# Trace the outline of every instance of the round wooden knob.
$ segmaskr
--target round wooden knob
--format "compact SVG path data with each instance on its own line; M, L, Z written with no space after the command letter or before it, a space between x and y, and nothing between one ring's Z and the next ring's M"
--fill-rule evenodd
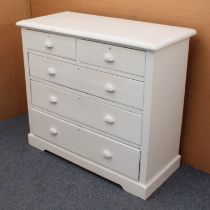
M107 159L111 159L113 155L112 154L110 151L106 150L103 151L103 156Z
M105 84L104 88L106 92L110 93L114 93L115 92L115 88L113 84L109 83Z
M49 98L50 103L55 104L58 102L57 97L53 95L52 94Z
M114 124L114 117L108 114L106 115L105 115L104 119L106 123L110 124Z
M51 135L55 135L54 136L58 134L58 132L56 128L52 127L49 129Z
M57 75L56 74L56 70L52 67L50 67L47 69L47 73L51 76Z
M53 48L53 43L49 40L47 40L47 42L46 40L44 44L46 48L51 49Z
M114 60L114 57L111 52L108 52L104 54L104 60L108 62L114 62L115 58Z

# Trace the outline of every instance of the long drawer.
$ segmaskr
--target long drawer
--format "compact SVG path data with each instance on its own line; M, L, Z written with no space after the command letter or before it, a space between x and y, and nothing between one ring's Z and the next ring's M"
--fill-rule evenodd
M140 76L144 76L145 72L145 52L143 51L126 48L111 45L93 42L91 41L82 40L78 40L78 50L79 60L80 62L89 64L97 66L103 67L120 71L130 74L132 74Z
M137 114L133 113L117 108L94 101L84 97L81 97L75 94L61 90L39 83L35 81L31 81L32 104L43 109L47 110L79 122L91 127L95 128L104 132L112 135L126 140L139 145L141 142L141 132L142 116Z
M53 117L32 109L31 111L32 127L31 132L36 135L59 146L72 152L82 156L90 160L113 170L131 178L138 181L139 166L140 154L140 150L105 137L74 125L63 121Z
M62 57L71 59L76 60L76 39L74 38L63 36L52 34L34 31L27 30L24 34L26 47L29 49L35 50L54 55Z
M29 57L30 75L46 80L59 84L84 92L103 98L139 109L143 108L143 99L144 83L142 82L113 75L81 67L67 63L30 53Z

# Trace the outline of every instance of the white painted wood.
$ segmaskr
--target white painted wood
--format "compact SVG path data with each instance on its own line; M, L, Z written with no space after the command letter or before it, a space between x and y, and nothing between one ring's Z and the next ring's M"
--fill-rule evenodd
M31 108L30 110L31 104L31 97L30 82L29 78L30 78L29 66L28 59L28 53L25 40L26 40L25 33L25 29L21 29L22 40L24 61L25 74L26 88L27 101L28 109L29 124L29 128L32 128L33 127L32 122L30 116L31 116L30 112L31 114Z
M67 58L61 57L59 57L55 55L49 54L39 51L38 52L30 49L27 49L27 51L28 53L40 55L40 56L49 58L55 60L61 61L67 63L71 63L71 64L86 68L105 73L111 74L113 75L122 77L139 81L144 81L145 77L143 76L139 76L131 74L126 72L118 71L112 69L108 69L103 67L91 65L86 63L82 63L77 60L71 60ZM78 40L77 38L76 40Z
M75 38L67 37L63 36L62 38L61 36L48 33L44 33L35 31L25 30L25 44L28 49L30 49L35 50L54 55L71 59L76 60L76 43Z
M25 71L30 123L29 143L42 150L47 150L58 155L119 184L127 191L139 197L145 199L149 196L178 168L180 163L179 146L182 118L183 105L189 43L189 37L195 34L196 30L134 21L67 12L52 15L19 22L18 25L22 26ZM54 47L55 42L58 50L55 54L50 53ZM47 40L42 38L49 36L56 38ZM33 47L28 47L34 39ZM83 145L83 141L90 142Z
M133 80L109 74L93 70L68 63L55 60L45 57L30 53L29 57L30 75L36 77L74 89L87 93L116 102L120 103L139 109L143 108L143 101L144 83L140 81Z
M146 52L137 50L119 47L111 45L93 42L82 40L78 40L78 54L79 54L78 58L80 62L94 65L112 69L136 75L143 76L144 76L145 70L145 53Z
M136 48L140 48L150 50L157 50L179 41L180 41L196 34L196 30L192 29L171 26L158 24L123 19L107 17L86 14L71 12L64 12L46 16L20 21L16 25L26 28L60 34L65 35L69 35L88 39L95 40L117 44Z
M178 168L180 164L180 157L179 155L162 169L157 175L154 179L152 179L150 183L147 185L124 176L114 171L104 167L101 165L91 161L75 153L73 153L62 148L61 147L44 140L30 133L28 137L29 144L43 151L47 150L72 162L82 167L102 176L122 186L124 190L125 190L130 193L143 199L147 199L155 190L156 189Z
M100 103L88 99L83 97L78 97L77 95L67 92L33 81L31 81L32 104L43 109L56 113L62 116L65 116L71 119L85 124L89 126L121 138L129 141L139 145L141 144L141 125L142 119L141 115L139 115L116 108Z
M140 182L148 183L157 175L159 171L179 154L179 148L181 129L185 87L187 64L189 41L188 39L182 41L155 52L154 53L148 52L147 59L148 65L145 86L145 103L143 115L142 147L142 153Z
M128 109L124 109L124 107L129 108L131 107L123 106L121 108L119 103L115 103L119 106L115 106L115 104L113 103L105 103L108 101L101 98L100 98L84 93L59 85L38 79L33 77L33 79L31 76L31 80L41 83L54 88L57 89L67 92L69 92L79 97L83 97L112 107L116 108L140 115L142 116L142 110L139 110L139 112L135 112L138 109L134 109L135 111L131 111ZM31 104L31 108L39 109L41 112L41 110L45 112L47 114L54 116L70 123L75 124L75 123L79 126L90 130L97 133L104 135L108 137L127 144L136 148L140 148L141 146L121 138L108 133L101 130L100 131L97 129L88 125L86 125L77 121L71 119L65 116L62 116L53 112L48 110L44 110L35 106Z
M138 180L140 154L140 150L105 137L82 128L65 122L57 119L53 117L40 112L36 110L32 110L31 115L32 120L33 124L32 133L57 145L67 150L82 156L92 161L118 172L135 180Z

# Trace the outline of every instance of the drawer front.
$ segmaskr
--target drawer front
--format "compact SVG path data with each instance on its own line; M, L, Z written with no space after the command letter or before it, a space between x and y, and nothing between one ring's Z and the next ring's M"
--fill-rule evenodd
M116 70L124 72L131 74L142 76L144 76L145 72L145 53L146 52L137 50L120 47L110 45L106 44L97 43L89 41L82 40L78 40L78 44L79 60L80 62L98 66Z
M138 181L140 153L140 150L126 145L115 141L111 139L95 133L74 125L45 114L35 110L31 111L32 126L32 133L59 146L72 152L82 156L90 160L113 170L131 178Z
M71 59L76 60L76 41L74 38L62 36L46 33L34 31L26 30L24 35L26 46L29 49L35 50L54 55L62 57Z
M32 54L29 54L30 75L40 78L78 90L84 92L103 98L139 109L143 108L143 97L144 83L139 81L134 80L116 76L109 74L104 73L86 68L80 67L67 63L62 62Z
M141 115L136 114L103 104L65 91L59 90L55 88L33 81L31 81L32 104L36 106L55 113L79 122L91 127L95 128L104 132L112 135L126 140L139 145L141 141L141 127L142 119Z

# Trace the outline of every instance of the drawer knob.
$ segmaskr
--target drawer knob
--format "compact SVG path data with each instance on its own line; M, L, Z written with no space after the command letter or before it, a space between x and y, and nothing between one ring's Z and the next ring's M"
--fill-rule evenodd
M56 128L52 127L49 129L50 134L54 135L54 136L58 134L58 132Z
M105 115L104 119L106 123L110 124L114 124L114 118L110 115Z
M44 44L46 48L51 49L53 48L53 45L51 41L47 40L47 42L46 40Z
M114 62L114 56L109 52L107 53L105 53L104 56L104 60L108 62Z
M110 93L114 93L115 92L115 88L114 85L113 85L109 83L108 83L106 84L105 84L104 88L106 92Z
M52 95L49 97L49 101L53 104L56 104L58 101L56 96Z
M51 76L52 76L56 75L56 71L53 67L49 67L47 70L48 74Z
M103 156L107 159L111 159L113 155L112 154L110 151L106 150L103 151Z

